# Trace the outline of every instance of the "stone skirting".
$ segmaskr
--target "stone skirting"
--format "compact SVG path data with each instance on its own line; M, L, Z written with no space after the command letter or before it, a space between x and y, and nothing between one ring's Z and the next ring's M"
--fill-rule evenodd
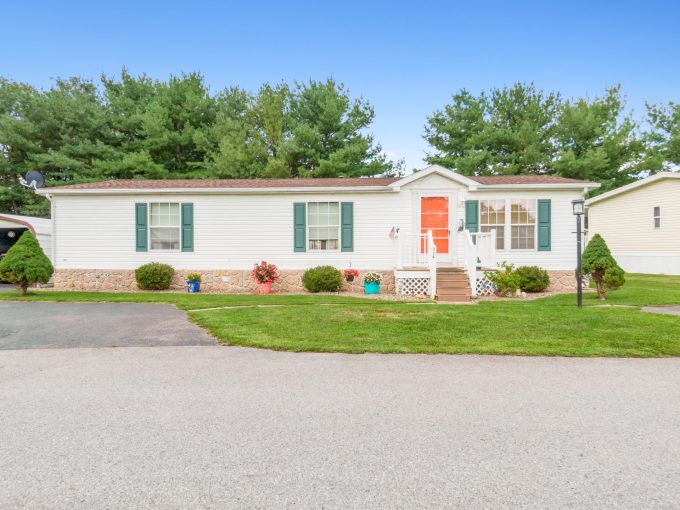
M55 290L108 291L138 291L133 270L57 269L53 276ZM186 277L191 272L199 272L202 276L201 291L209 293L254 293L257 289L257 284L251 280L249 270L209 270L205 271L187 270L177 270L171 285L171 290L182 290L186 288ZM281 279L273 287L273 292L288 293L299 293L306 292L302 284L302 276L305 270L280 270ZM395 285L394 274L392 270L383 270L377 271L371 270L383 274L383 281L381 285L381 293L391 294L395 292ZM360 277L366 271L359 270L360 276L351 283L343 282L343 291L358 293L364 292Z
M577 290L577 279L574 270L547 270L550 280L550 285L545 291L549 293L557 293Z

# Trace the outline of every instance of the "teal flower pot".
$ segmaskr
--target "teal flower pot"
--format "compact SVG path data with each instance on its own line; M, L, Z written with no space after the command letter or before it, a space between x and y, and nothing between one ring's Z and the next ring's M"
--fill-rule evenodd
M378 294L379 292L380 287L380 283L376 282L366 282L364 285L364 290L365 294Z

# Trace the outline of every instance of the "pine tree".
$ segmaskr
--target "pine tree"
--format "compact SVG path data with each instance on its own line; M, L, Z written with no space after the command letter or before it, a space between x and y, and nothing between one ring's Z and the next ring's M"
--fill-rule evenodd
M37 283L47 283L55 270L50 261L44 253L36 239L30 231L25 231L17 242L7 253L0 263L0 278L15 284L19 286L22 295L26 295L28 286Z
M599 234L595 234L588 244L582 256L582 270L583 274L590 274L592 279L596 284L598 299L605 300L605 292L608 288L612 290L621 287L625 282L625 273L618 265L616 261L613 257L605 241Z

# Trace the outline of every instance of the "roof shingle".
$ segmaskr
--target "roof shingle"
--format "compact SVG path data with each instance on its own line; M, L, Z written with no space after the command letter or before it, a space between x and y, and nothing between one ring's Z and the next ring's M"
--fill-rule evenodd
M145 180L112 180L88 183L70 184L52 187L56 189L93 190L191 189L251 189L284 188L383 187L387 186L399 180L398 178L375 178L363 177L361 178L315 178L293 179L209 179ZM497 175L495 176L470 176L469 178L483 185L544 184L588 183L584 181L548 175Z

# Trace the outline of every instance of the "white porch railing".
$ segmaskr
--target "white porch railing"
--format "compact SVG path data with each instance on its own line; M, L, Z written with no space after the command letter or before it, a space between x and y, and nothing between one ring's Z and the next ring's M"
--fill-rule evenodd
M464 240L463 244L464 246L463 253L464 263L468 276L472 297L476 297L477 271L477 262L478 258L477 247L473 241L473 238L469 230L464 230Z
M496 256L496 230L494 229L488 232L475 232L470 234L476 247L477 257L478 264L485 268L496 268L497 263Z
M397 266L399 269L410 268L424 268L429 267L428 238L428 234L404 233L399 233L398 246L398 257Z
M404 233L399 233L398 245L397 268L402 270L409 269L428 270L430 279L430 295L433 300L436 294L436 247L431 230L426 234Z

